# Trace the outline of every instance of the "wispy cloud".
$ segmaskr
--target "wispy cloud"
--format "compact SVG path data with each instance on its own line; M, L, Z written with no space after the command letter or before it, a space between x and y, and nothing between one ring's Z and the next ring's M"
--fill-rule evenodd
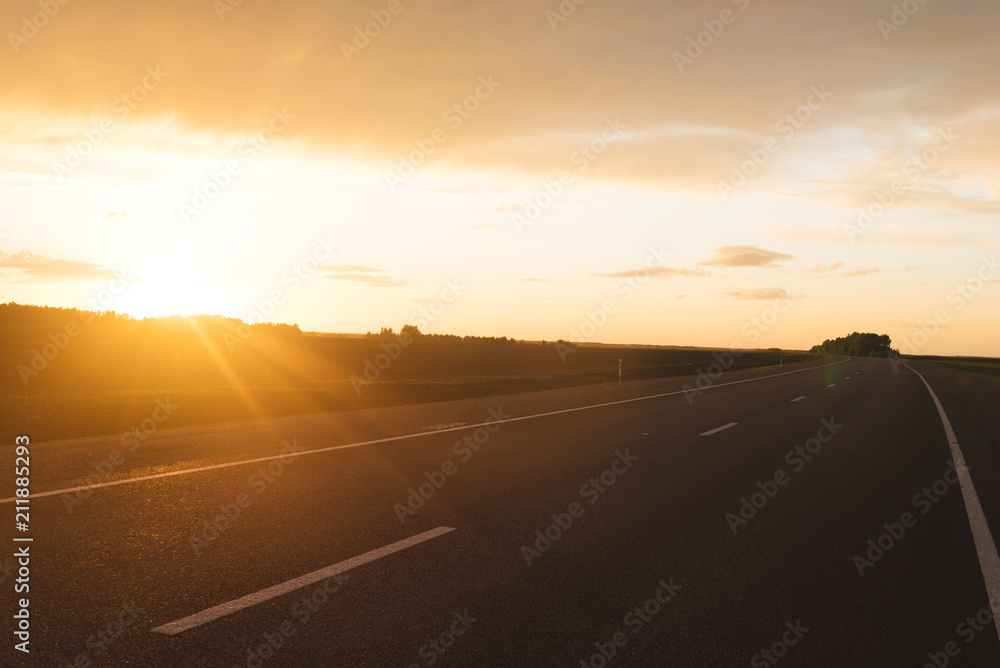
M727 291L723 294L725 296L740 300L763 300L786 299L796 299L804 297L806 295L792 295L782 288L760 288L758 289L735 289Z
M679 277L706 277L711 274L701 269L684 269L665 267L650 267L639 269L608 273L596 273L591 275L596 277L613 278L621 278L648 277L664 280Z
M76 280L81 279L100 280L111 279L119 276L119 272L109 266L84 261L52 258L32 253L22 249L19 253L11 254L0 252L0 269L13 269L18 271L17 276L27 276L27 280L33 282L43 282L63 280Z
M803 272L810 273L818 273L834 271L844 266L846 262L838 261L826 266L816 264L809 268L803 270Z
M338 273L350 272L359 273L384 273L384 270L367 266L357 265L328 265L317 268L320 271Z
M379 288L407 286L407 280L399 279L386 275L382 269L356 265L332 265L320 267L321 271L327 272L323 277L329 279L347 281L361 284L367 287Z
M840 274L841 277L849 277L862 276L881 272L883 269L876 267L871 267L870 262L865 264L847 272Z
M732 267L758 267L765 268L778 267L782 261L794 259L793 256L774 251L759 248L754 245L736 245L722 247L715 249L713 258L700 263L702 265L714 265Z

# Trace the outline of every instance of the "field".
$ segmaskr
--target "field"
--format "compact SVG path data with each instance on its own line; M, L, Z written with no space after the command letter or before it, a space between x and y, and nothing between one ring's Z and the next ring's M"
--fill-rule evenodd
M913 359L932 363L938 366L955 372L992 380L1000 381L1000 360L991 358L946 357L928 356L914 356Z
M0 408L6 421L31 434L34 441L78 436L125 433L169 412L158 428L501 394L617 381L618 358L623 359L624 380L695 374L715 361L712 349L592 346L572 348L564 344L450 337L345 337L238 330L211 322L178 319L168 327L161 324L154 328L137 321L85 324L67 331L64 326L7 326L0 328ZM773 366L817 357L801 352L749 351L735 358L733 369Z
M1000 443L1000 359L988 358L922 356L910 358L918 363L917 367L942 394L943 399L949 395L958 401L962 410L972 416L981 428L993 438L995 442Z

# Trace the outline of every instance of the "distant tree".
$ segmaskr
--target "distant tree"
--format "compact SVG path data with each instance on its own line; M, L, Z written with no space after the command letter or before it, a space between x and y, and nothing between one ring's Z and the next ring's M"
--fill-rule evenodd
M833 354L866 357L886 357L899 356L899 351L891 348L891 338L887 335L881 335L873 333L863 333L853 332L852 334L832 340L827 339L821 344L813 347L809 352L824 354Z
M417 326L407 324L403 326L400 332L400 337L408 337L412 339L417 339L423 336L423 335Z

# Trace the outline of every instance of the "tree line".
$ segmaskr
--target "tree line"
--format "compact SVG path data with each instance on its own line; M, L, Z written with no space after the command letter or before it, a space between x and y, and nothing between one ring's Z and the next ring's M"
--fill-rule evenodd
M809 351L813 353L844 355L864 357L895 357L899 355L899 351L891 347L891 338L887 335L881 335L873 333L862 333L854 332L850 335L831 340L827 339L821 344L815 346Z

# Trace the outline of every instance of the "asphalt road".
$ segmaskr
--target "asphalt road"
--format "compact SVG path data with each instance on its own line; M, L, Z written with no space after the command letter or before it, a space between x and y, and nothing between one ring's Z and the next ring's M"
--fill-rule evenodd
M1 665L328 666L1000 666L1000 644L962 491L950 469L950 445L930 393L914 372L884 360L844 359L825 367L816 362L724 375L698 396L676 392L695 378L655 380L436 404L170 430L169 415L144 434L31 444L31 491L36 494L93 484L99 487L32 498L30 531L14 532L14 504L3 503L4 535L33 537L30 547L30 655L15 651L11 632L0 654ZM996 444L949 394L944 402L994 536L1000 536L999 461ZM8 629L13 627L15 577L8 560L1 578ZM13 480L2 480L2 496L13 496Z

